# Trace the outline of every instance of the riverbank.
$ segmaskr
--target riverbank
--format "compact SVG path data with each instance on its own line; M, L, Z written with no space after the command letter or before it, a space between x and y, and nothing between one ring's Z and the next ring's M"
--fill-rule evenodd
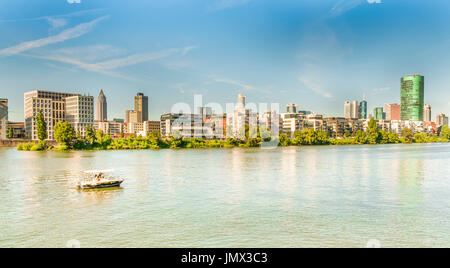
M362 142L356 138L352 138L330 139L331 138L321 139L314 136L301 139L291 139L282 136L274 142L270 143L269 139L256 138L252 139L244 140L229 139L225 140L205 140L196 138L186 139L153 139L137 137L116 139L106 142L98 142L90 143L86 141L78 141L69 146L64 144L57 145L54 143L51 144L39 142L31 142L19 144L16 148L20 151L91 151L96 150L100 151L125 150L151 150L174 149L196 149L219 148L255 148L262 147L264 142L280 147L321 146L335 146L358 145L374 145L397 144L449 143L449 139L436 136L429 136L425 137L417 135L413 140L408 140L401 138L390 140L380 140L373 143L368 141Z

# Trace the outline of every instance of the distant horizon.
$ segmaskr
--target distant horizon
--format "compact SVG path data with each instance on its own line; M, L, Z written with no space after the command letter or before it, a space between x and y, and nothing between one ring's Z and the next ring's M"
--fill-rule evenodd
M139 91L149 97L150 120L158 120L161 114L169 112L173 104L181 102L193 103L194 95L201 94L205 103L214 102L222 104L236 102L237 93L243 93L251 103L279 103L282 111L289 102L298 104L300 110L306 110L329 116L343 116L344 102L356 100L361 103L365 94L369 113L387 103L400 103L400 78L408 75L419 74L425 76L425 103L431 105L433 121L438 113L450 115L450 90L446 89L450 63L448 56L450 3L430 3L417 0L385 0L380 3L362 0L307 0L301 1L237 0L149 1L128 1L126 5L122 1L108 0L71 2L46 0L32 2L19 0L0 3L0 29L5 37L0 40L0 97L9 99L9 121L23 122L23 93L37 89L90 95L96 97L102 88L108 100L108 118L123 118L125 110L133 110L133 98Z

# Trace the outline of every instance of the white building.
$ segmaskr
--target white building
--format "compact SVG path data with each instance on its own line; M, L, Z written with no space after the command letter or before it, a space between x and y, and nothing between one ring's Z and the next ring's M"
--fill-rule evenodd
M79 135L82 137L86 137L86 127L88 126L93 127L94 119L94 96L82 96L78 95L74 96L65 98L65 105L66 121L70 123L73 128L74 128L75 134Z
M432 114L431 105L425 104L424 107L424 117L423 121L427 122L431 122L432 118Z

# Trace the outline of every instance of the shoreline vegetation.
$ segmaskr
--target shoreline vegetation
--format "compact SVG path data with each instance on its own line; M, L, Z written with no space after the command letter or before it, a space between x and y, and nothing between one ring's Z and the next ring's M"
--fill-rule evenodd
M245 139L235 139L229 138L225 140L219 139L211 140L207 139L195 138L185 139L176 134L172 137L168 138L162 138L158 132L149 133L148 137L132 136L127 138L123 137L116 139L112 139L110 135L106 134L101 131L96 131L89 126L86 130L86 137L82 138L79 134L75 135L74 130L68 122L59 122L55 127L54 133L58 146L48 146L45 140L47 137L45 131L38 132L39 141L19 144L16 148L21 151L41 151L54 150L58 151L79 150L114 150L173 149L182 148L186 149L207 148L232 148L236 147L247 148L255 148L260 147L262 143L271 141L270 131L258 128L249 129L247 125L245 133L247 134ZM295 146L328 145L398 144L403 143L407 144L416 143L446 143L450 141L450 132L448 126L443 126L439 135L424 133L414 133L408 128L403 129L401 136L395 133L379 130L375 120L371 120L367 131L360 130L354 133L346 132L344 137L334 138L330 138L328 132L309 129L296 132L292 135L281 134L272 142L280 147ZM42 129L46 129L46 126L41 124Z

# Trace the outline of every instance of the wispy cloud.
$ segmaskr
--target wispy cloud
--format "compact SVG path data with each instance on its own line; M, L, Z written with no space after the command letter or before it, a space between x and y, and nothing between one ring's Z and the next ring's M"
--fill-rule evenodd
M107 16L103 16L92 21L85 23L80 24L72 28L67 29L56 35L45 38L24 42L14 46L0 50L0 55L7 56L11 56L35 48L46 46L51 44L63 42L67 40L73 39L89 33L94 27L97 24L101 21L109 17Z
M86 10L74 12L66 14L54 15L45 16L30 18L0 20L0 23L16 22L29 21L37 21L44 20L48 22L50 26L50 30L54 30L65 26L68 24L68 18L86 15L90 14L94 14L104 10L105 9L88 9L90 10Z
M220 0L216 1L212 1L213 3L208 6L208 11L217 11L235 7L244 5L250 2L252 0Z
M75 49L68 49L60 50L55 53L39 54L27 54L23 56L26 56L41 59L72 65L83 70L89 71L124 79L136 81L135 79L115 71L117 69L142 63L154 61L170 57L177 54L181 55L187 48L173 48L155 52L140 53L103 61L91 62L75 57L78 54L74 54ZM93 46L83 49L92 53L93 53L97 50L99 54L105 51L111 51L115 49L108 46Z
M253 86L248 84L246 84L235 80L224 78L219 77L215 76L211 76L212 80L219 83L223 83L233 85L238 87L242 89L240 90L249 91L254 90L257 88Z
M320 80L310 77L306 75L302 75L298 77L299 81L301 81L306 87L314 92L319 95L325 98L329 99L333 98L333 95L329 92L328 92L324 89L324 85L320 82Z
M339 0L328 13L328 18L334 18L340 16L349 11L364 3L367 3L367 0Z

